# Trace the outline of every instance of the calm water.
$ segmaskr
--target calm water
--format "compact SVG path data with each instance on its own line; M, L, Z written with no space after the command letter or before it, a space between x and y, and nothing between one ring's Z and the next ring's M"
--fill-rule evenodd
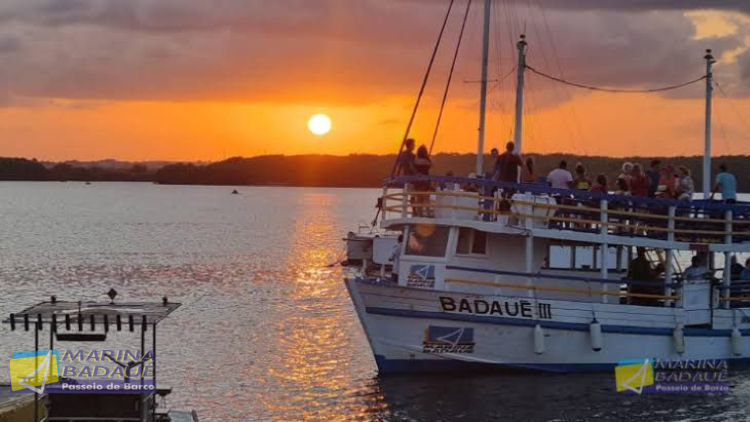
M168 401L170 408L195 408L203 421L644 421L727 421L750 420L750 377L747 372L734 375L732 395L715 397L622 396L615 393L612 374L555 376L503 375L451 377L378 377L368 346L342 282L346 270L327 265L341 259L343 233L372 218L378 190L267 188L238 188L240 195L230 195L230 187L176 187L145 184L0 183L0 316L55 295L64 300L100 299L113 286L124 300L168 297L184 306L159 326L159 384L175 387ZM0 327L0 354L9 360L13 351L33 349L33 337ZM138 337L122 332L115 337L116 343L138 345ZM7 365L0 365L0 379L8 380Z

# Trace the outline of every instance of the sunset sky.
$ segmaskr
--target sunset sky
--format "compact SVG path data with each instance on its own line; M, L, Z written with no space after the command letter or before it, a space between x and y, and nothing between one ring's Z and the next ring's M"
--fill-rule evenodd
M216 160L239 155L328 153L394 153L398 148L449 0L3 0L0 4L0 155L54 160L114 158L128 160ZM718 60L715 73L722 90L716 90L714 154L750 154L750 3L746 0L493 0L490 79L499 80L514 68L516 38L525 30L530 46L528 63L535 68L576 82L620 88L647 88L683 82L701 76L705 71L704 50L712 47ZM704 84L662 94L602 94L551 83L528 73L524 150L531 152L568 152L593 155L692 155L702 153ZM436 151L467 152L476 150L479 80L482 0L474 0ZM413 133L419 143L429 143L467 0L457 0ZM510 77L490 85L487 149L504 144L511 135L515 80ZM334 130L324 136L314 136L307 128L307 119L318 112L331 116Z

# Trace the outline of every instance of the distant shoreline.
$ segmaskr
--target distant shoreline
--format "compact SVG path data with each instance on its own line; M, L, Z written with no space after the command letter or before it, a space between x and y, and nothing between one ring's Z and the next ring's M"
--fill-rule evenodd
M238 157L208 164L180 163L149 166L141 163L130 163L111 160L96 162L88 166L73 162L57 163L47 163L21 158L0 158L0 181L119 182L149 182L165 185L301 187L342 188L379 188L388 177L395 161L395 155L370 155L357 154L347 156L313 155L281 156L277 155L242 158ZM683 165L692 171L696 186L701 186L702 170L702 157L638 157L618 158L583 156L568 154L529 154L535 161L535 174L541 177L556 167L561 160L567 160L571 169L578 161L584 164L591 179L600 173L606 175L611 183L620 174L623 162L639 162L646 169L652 160L657 159L664 164ZM476 156L472 154L440 153L433 156L431 174L443 175L450 171L459 176L475 172ZM740 191L750 191L750 155L713 157L712 163L714 176L720 163L727 164L737 178ZM490 169L490 159L487 155L484 160L486 171ZM108 162L116 165L106 166Z

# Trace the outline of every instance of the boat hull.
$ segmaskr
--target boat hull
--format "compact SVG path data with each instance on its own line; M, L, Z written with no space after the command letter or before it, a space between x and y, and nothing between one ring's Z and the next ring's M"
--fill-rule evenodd
M556 301L536 302L532 299L506 296L486 296L400 287L395 284L348 278L346 284L374 354L380 373L483 371L599 372L612 370L619 362L649 358L664 361L683 361L725 359L739 362L747 359L732 344L731 329L718 329L687 327L683 329L685 348L680 354L675 337L675 320L680 318L680 309L615 305L596 305ZM592 309L601 321L601 350L595 351L591 333ZM750 351L750 328L742 329L741 351ZM498 312L483 312L496 306Z

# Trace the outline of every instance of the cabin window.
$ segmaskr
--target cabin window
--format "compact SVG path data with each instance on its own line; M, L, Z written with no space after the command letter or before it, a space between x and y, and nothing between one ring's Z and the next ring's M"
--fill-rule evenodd
M449 233L449 228L429 225L418 225L410 227L409 234L409 238L406 247L405 254L412 255L434 257L445 257Z
M459 231L456 253L460 255L486 255L487 251L487 236L486 232L479 231L467 228L460 228Z

